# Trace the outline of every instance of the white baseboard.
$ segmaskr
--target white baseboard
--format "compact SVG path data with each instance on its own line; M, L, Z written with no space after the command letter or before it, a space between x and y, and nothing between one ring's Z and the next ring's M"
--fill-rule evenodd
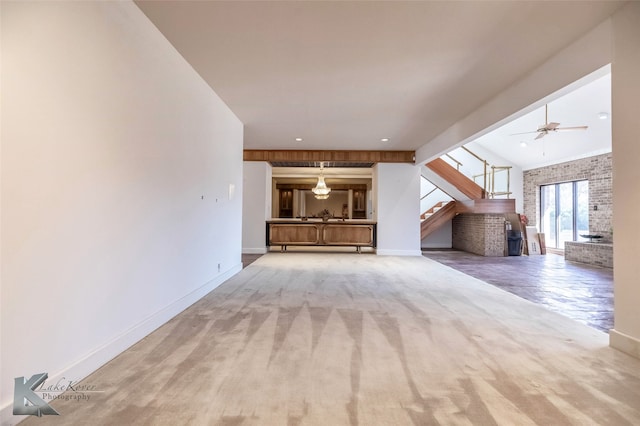
M640 339L638 339L620 332L612 328L609 332L609 342L610 346L623 352L636 358L640 358Z
M50 373L46 383L55 383L66 378L78 381L83 379L170 320L206 295L227 280L242 270L242 264L240 263L222 273L197 289L179 299L137 324L133 325L130 329L87 354L72 362L61 371ZM5 426L15 425L29 417L27 416L13 416L13 402L11 401L0 408L0 425Z
M421 250L395 250L379 249L380 248L376 249L376 255L391 256L422 256L422 254Z
M262 247L260 248L242 248L242 254L264 254L268 252L267 248L266 247Z

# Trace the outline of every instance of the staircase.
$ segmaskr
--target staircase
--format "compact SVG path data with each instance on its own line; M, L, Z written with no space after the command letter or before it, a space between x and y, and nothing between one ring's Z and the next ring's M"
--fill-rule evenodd
M442 207L446 205L450 201L440 201L423 213L422 213L420 217L422 221L430 217L435 213L439 211Z
M460 213L515 213L515 199L495 199L487 197L487 191L482 187L442 159L438 158L426 164L422 175L434 185L451 197L455 201L439 202L421 215L421 239L423 239Z
M432 171L451 185L469 199L473 200L486 198L486 191L472 180L442 159L438 158L426 164L426 167ZM440 188L445 192L449 193L445 188ZM450 194L454 198L458 198Z
M457 215L456 201L445 201L443 202L439 202L421 215L421 240L436 230L445 223Z

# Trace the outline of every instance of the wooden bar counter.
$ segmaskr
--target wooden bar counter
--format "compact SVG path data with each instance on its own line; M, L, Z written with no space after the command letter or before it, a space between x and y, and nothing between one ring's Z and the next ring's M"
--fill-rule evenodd
M280 246L282 251L286 251L287 246L354 246L359 253L362 247L376 247L376 222L364 220L353 220L331 219L324 221L320 219L273 219L266 222L266 246Z

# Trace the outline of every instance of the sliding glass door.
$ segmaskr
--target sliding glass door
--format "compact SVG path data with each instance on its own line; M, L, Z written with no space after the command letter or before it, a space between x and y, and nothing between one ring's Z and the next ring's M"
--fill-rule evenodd
M541 227L540 232L545 234L546 245L550 247L557 247L557 232L556 185L546 185L540 187L541 210Z
M545 234L547 246L556 248L564 249L564 241L577 241L580 234L588 233L588 182L587 180L540 186L541 214L541 232Z
M589 188L588 181L576 181L576 204L577 208L576 215L576 241L585 239L580 237L580 235L590 234L589 219Z

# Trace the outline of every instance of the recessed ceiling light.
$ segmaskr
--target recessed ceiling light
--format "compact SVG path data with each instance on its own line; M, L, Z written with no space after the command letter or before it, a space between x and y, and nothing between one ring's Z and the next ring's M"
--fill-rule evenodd
M527 143L525 141L521 141L520 144L520 146L524 148L527 147Z
M390 139L388 138L383 138L382 137L381 142L389 142Z
M304 141L303 140L303 138L299 137L295 138L295 141L300 142Z
M601 112L599 113L598 114L598 118L602 120L604 120L608 118L609 116L610 115L606 112Z

